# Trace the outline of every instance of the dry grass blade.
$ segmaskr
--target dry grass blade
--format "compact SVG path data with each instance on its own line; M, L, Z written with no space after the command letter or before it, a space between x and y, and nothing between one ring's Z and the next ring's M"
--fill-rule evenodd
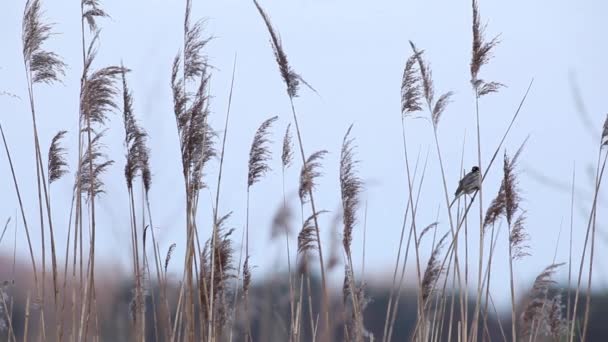
M291 164L293 160L293 145L291 133L290 131L291 123L289 123L286 129L283 141L281 158L282 160L282 164L284 168L288 168Z
M78 175L79 181L75 185L75 190L80 183L81 193L86 194L87 198L91 195L96 196L99 194L104 193L104 184L101 180L101 176L114 162L113 160L109 160L105 154L101 151L104 146L101 144L100 140L104 135L106 131L102 131L94 136L91 142L90 148L87 147L83 156L79 170L80 174ZM89 166L92 162L92 175L90 171L91 169Z
M450 91L440 96L435 105L433 108L432 117L434 125L437 126L439 122L441 116L448 104L449 104L454 93Z
M268 16L256 0L254 0L254 3L266 25L271 38L271 43L277 64L278 64L281 75L286 85L288 95L292 98L297 97L300 84L300 82L312 90L315 91L304 79L291 68L287 59L287 56L284 51L280 37L274 28Z
M109 15L102 9L99 0L82 0L82 4L83 10L82 19L86 21L89 27L90 31L96 31L98 28L96 21L99 18L109 17Z
M512 225L509 237L509 241L511 246L512 252L511 257L514 261L530 255L528 251L530 247L525 243L528 241L529 237L525 230L524 224L525 220L525 213L521 213Z
M270 129L272 125L279 117L275 116L268 119L262 123L256 132L250 149L248 168L248 187L250 187L261 179L265 174L271 170L271 167L267 163L271 158L270 145L272 142L270 138Z
M356 223L356 212L360 204L360 194L363 184L361 180L356 173L356 168L358 161L354 159L354 138L350 138L350 134L353 126L352 123L344 136L341 150L340 165L340 181L344 228L343 233L343 244L345 252L350 255L353 228Z
M448 233L446 233L439 241L432 253L427 264L427 267L423 276L421 285L422 291L422 297L423 303L426 307L426 304L428 299L434 291L435 285L440 276L443 272L440 259L440 253Z
M556 333L558 332L558 326L564 323L561 313L561 309L559 309L559 316L557 313L557 308L553 307L556 304L561 307L561 298L557 298L558 302L553 303L554 299L549 298L549 289L557 283L552 278L557 269L565 263L548 265L536 278L531 291L531 298L526 305L521 317L523 330L522 332L525 337L530 336L533 332L534 327L542 332L547 327L553 327ZM551 319L547 313L553 311Z
M65 64L57 54L44 50L42 46L47 39L52 35L52 25L43 22L42 17L41 0L28 0L25 7L22 24L22 36L23 54L24 60L29 70L32 83L45 83L49 84L60 80L59 78L64 75Z
M302 202L303 203L307 201L309 195L314 189L316 185L316 178L322 175L320 169L322 165L320 160L328 153L325 149L314 153L310 155L302 167L300 175L299 195Z
M401 106L402 114L404 117L412 113L422 110L420 101L422 95L420 87L420 83L421 79L419 75L419 71L417 67L417 60L422 51L414 54L407 59L403 74L401 88Z
M486 82L478 78L479 72L482 66L488 63L492 56L492 50L499 42L498 36L489 41L485 41L484 33L486 28L485 25L482 26L477 0L472 0L473 20L472 30L473 34L472 51L472 55L470 64L471 82L477 93L478 97L499 91L498 90L505 85L497 82Z
M328 212L324 210L321 210L310 216L306 219L298 236L298 254L305 255L308 251L314 250L318 248L316 231L314 221L319 215Z
M176 247L176 243L172 243L169 248L167 252L164 264L165 274L166 274L169 263L171 259L173 253Z
M53 138L49 149L48 158L48 172L49 184L50 184L59 179L68 172L68 165L65 157L66 155L66 149L60 145L62 139L63 139L67 131L63 130L57 133Z

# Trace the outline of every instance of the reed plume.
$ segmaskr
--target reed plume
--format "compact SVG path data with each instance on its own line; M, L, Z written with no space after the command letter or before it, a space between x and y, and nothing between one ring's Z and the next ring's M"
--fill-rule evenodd
M302 203L307 202L309 194L313 191L316 186L316 178L320 177L322 174L320 170L322 166L321 161L328 152L326 150L322 150L314 153L310 155L302 167L300 175L299 195Z
M108 13L102 9L99 0L82 0L82 4L83 10L82 18L87 22L90 31L97 31L98 29L96 20L99 18L109 17Z
M42 17L41 0L28 0L25 7L22 24L22 44L24 61L29 72L28 78L33 84L38 83L44 83L49 84L59 81L61 76L65 75L64 70L66 66L59 55L53 52L48 51L43 48L43 44L52 34L52 25L43 22Z
M481 24L481 18L477 0L472 0L473 19L472 30L473 34L472 51L472 55L470 65L471 82L476 92L478 98L485 95L496 92L502 87L505 86L501 83L492 81L486 82L478 77L481 67L489 62L492 57L492 51L499 42L498 35L489 41L486 41L484 35L486 26Z
M270 145L272 142L269 137L271 125L278 119L278 116L274 116L264 121L259 127L255 134L250 150L248 168L248 187L250 187L258 181L268 172L272 169L267 162L271 159Z
M318 238L314 222L315 218L326 212L325 210L321 210L309 216L304 222L301 230L298 236L298 254L305 255L310 251L318 248L317 240Z
M524 224L525 222L525 212L522 212L518 217L513 223L510 231L509 240L512 251L511 259L514 261L530 255L528 251L529 247L526 243L530 236L526 233Z
M360 194L363 184L361 180L356 173L356 167L359 162L354 159L354 138L351 138L350 135L353 125L351 124L346 133L343 139L340 162L340 178L341 194L343 214L342 213L344 227L343 234L343 247L348 256L351 252L352 234L353 229L356 222L356 212L360 204Z
M561 326L565 326L564 320L561 314L561 296L558 295L551 297L549 291L556 283L552 278L557 269L565 264L563 263L548 265L536 278L531 291L530 298L521 316L522 326L522 336L526 338L534 334L534 329L539 330L539 332L561 334Z
M274 28L268 16L256 0L254 0L254 3L268 29L270 36L270 42L274 53L275 59L279 67L280 72L287 89L287 92L290 98L298 97L299 88L301 83L314 91L314 89L297 73L292 69L287 59L287 56L283 48L282 42L278 34Z
M164 263L164 267L165 273L166 273L173 253L176 247L176 243L172 243L168 249L165 259Z
M138 124L133 112L133 101L131 92L128 87L126 77L126 70L123 66L122 78L123 90L123 121L125 132L126 161L124 173L128 188L132 190L132 183L135 176L140 175L146 191L149 191L151 180L151 175L149 165L149 149L147 146L147 134L143 128Z
M451 98L454 94L451 90L443 94L435 101L435 92L430 63L423 59L423 50L418 50L412 41L410 41L410 45L413 51L413 59L415 59L418 65L418 70L420 74L420 78L422 85L422 93L426 101L431 117L434 129L437 129L441 116L450 102ZM410 112L420 110L420 106L417 101L417 98L410 106ZM413 97L418 95L415 89L417 79L412 79L411 91L415 91ZM404 105L403 94L402 97L402 114L404 110ZM402 83L402 95L403 93L403 85L405 79ZM407 69L409 61L405 64ZM411 73L416 72L412 69Z
M78 176L81 192L82 195L86 195L89 200L91 195L96 196L105 192L104 188L104 184L100 177L115 161L108 159L106 154L102 152L104 146L100 141L106 132L105 130L98 133L97 132L91 142L90 146L86 148L82 158ZM87 167L92 163L92 173L90 172L91 168Z
M281 235L290 235L292 230L291 221L294 217L294 213L292 207L285 204L281 204L274 214L271 226L271 240L277 238Z
M66 159L66 148L61 145L61 141L64 137L67 131L63 130L57 133L53 138L50 145L48 155L48 173L49 185L58 180L64 175L68 172L68 165Z
M421 103L422 93L420 87L421 79L417 65L418 58L422 51L415 53L407 59L403 74L401 88L401 105L402 117L405 117L415 112L422 110Z
M440 258L440 254L445 240L448 235L446 232L437 244L430 257L428 261L426 269L422 279L421 287L422 295L422 299L424 307L426 307L428 303L428 299L434 291L435 285L440 276L443 272L442 264Z
M291 123L289 123L286 129L283 141L281 158L282 162L282 166L287 169L291 164L293 160L293 145L291 133L290 131Z

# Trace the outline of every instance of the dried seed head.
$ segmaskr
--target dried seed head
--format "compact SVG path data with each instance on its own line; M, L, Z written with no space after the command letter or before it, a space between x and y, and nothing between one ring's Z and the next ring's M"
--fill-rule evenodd
M43 22L42 17L41 0L28 0L26 3L22 23L22 44L24 61L31 75L31 83L45 83L49 84L60 80L60 77L64 75L65 64L57 54L44 50L42 46L45 42L52 34L52 25Z
M498 36L486 43L484 35L485 26L482 27L477 0L472 0L473 20L472 29L473 35L472 52L472 56L470 64L471 82L477 93L477 96L480 97L497 91L505 85L497 82L486 82L478 78L479 72L482 66L488 63L492 56L492 50L499 42Z
M283 142L282 153L281 157L282 160L282 164L284 168L288 168L290 166L293 159L293 146L291 134L290 129L290 125L292 124L288 124L284 137Z
M341 151L340 166L340 180L344 227L343 236L343 244L345 252L350 256L350 249L352 241L352 232L356 222L356 212L360 204L360 193L363 185L361 180L356 173L356 166L358 162L354 158L354 139L349 136L353 126L351 124L344 137Z
M322 175L320 170L321 166L321 159L328 153L325 149L314 153L308 158L302 167L300 175L299 195L302 202L303 203L307 201L309 195L314 189L316 185L316 178Z
M49 149L48 158L48 172L49 184L50 184L59 179L68 172L67 169L67 162L65 157L66 153L66 149L60 145L61 140L65 135L68 131L59 131L53 138Z
M270 131L271 125L278 119L278 115L268 119L262 123L256 132L250 150L248 168L248 187L250 187L258 181L271 169L267 162L271 159L270 145L272 142L270 139Z

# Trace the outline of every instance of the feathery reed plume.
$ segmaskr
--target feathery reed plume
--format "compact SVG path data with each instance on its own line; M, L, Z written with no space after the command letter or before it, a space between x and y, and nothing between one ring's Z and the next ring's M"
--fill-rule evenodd
M511 164L507 167L511 173L511 180L506 182L507 174L505 173L498 192L496 197L493 200L487 210L486 213L483 224L484 228L489 226L493 224L502 216L506 214L506 207L507 203L506 192L506 186L513 182L513 176L512 172L524 148L528 139L527 137L520 146L517 151L514 155L511 161L505 160L505 163ZM504 170L507 164L503 164L503 170Z
M246 256L245 259L243 266L243 292L245 297L249 296L248 295L251 282L251 270L249 264L249 256Z
M320 215L327 212L326 210L321 210L311 215L306 219L298 236L298 253L303 255L310 251L318 248L316 231L314 223L314 219Z
M114 97L120 93L115 83L122 74L129 70L116 66L110 66L97 70L88 76L81 89L81 99L80 103L81 121L86 122L88 115L92 124L96 123L103 126L107 120L107 113L113 110L118 110L118 106ZM93 58L94 54L89 54L89 58Z
M511 228L509 239L512 251L512 255L511 256L512 260L517 260L530 255L528 252L529 247L526 243L529 237L525 230L524 224L525 218L525 213L521 213L517 219L516 219Z
M271 230L271 239L273 240L279 236L290 235L292 229L291 225L291 221L294 216L292 207L286 204L284 206L282 203L276 211L272 221Z
M202 53L203 48L213 39L212 37L202 38L204 20L200 20L191 25L190 19L192 0L187 0L186 5L184 25L185 39L184 46L184 73L187 80L193 80L197 77L206 74L207 70L210 66L208 62L208 57Z
M217 133L213 130L208 121L208 117L210 113L209 106L208 84L209 80L209 75L205 74L202 77L200 86L190 109L188 133L185 140L187 142L185 154L186 160L189 161L191 170L191 182L194 192L207 187L203 180L204 172L204 168L211 159L217 156L217 151L215 147Z
M230 316L225 300L229 286L229 280L235 277L234 270L235 270L233 258L234 251L232 241L230 238L234 230L226 227L227 221L232 214L231 212L219 218L217 224L217 237L215 242L213 262L216 272L212 281L211 277L212 259L206 256L207 264L204 271L200 272L200 277L206 277L204 284L212 284L213 292L214 302L218 304L213 306L216 328L221 336L221 331ZM206 243L206 249L209 249L212 244L211 237ZM205 295L210 297L210 289L208 288L209 293ZM204 310L205 316L208 311Z
M248 168L248 187L250 187L254 184L271 169L267 162L267 161L271 159L270 145L272 142L269 137L271 125L278 119L278 116L274 116L262 122L255 134L250 150Z
M314 153L310 155L302 167L300 175L299 196L303 204L307 201L309 194L315 188L316 184L316 178L322 175L320 169L322 165L320 160L328 153L325 149Z
M566 319L563 314L564 310L564 306L561 293L559 293L553 297L550 302L547 309L548 331L549 335L556 341L559 341L562 336L567 332L568 327L568 323Z
M344 227L343 234L343 244L345 252L350 255L351 251L352 235L352 231L356 222L356 212L360 203L360 194L362 186L362 181L356 174L356 166L358 161L354 159L354 138L350 138L350 134L353 126L351 123L343 139L340 162L340 179L342 206L343 212L342 214Z
M82 18L85 19L89 27L90 31L97 31L98 27L96 22L97 18L110 17L100 6L99 0L82 0L82 4L83 10Z
M149 168L149 150L147 146L147 133L140 126L137 122L133 113L133 104L132 95L127 85L125 68L122 66L123 102L123 120L125 131L125 146L127 150L125 169L125 177L128 189L132 189L132 181L139 171L141 175L145 190L149 191L151 180L151 176Z
M443 246L445 240L449 233L445 233L439 241L432 253L427 264L427 267L423 276L421 285L422 291L422 295L423 305L427 306L426 305L428 299L434 291L435 285L440 276L443 272L439 255Z
M421 78L418 74L419 71L417 67L417 60L422 51L415 53L407 59L403 74L401 88L401 106L402 116L404 117L412 113L422 110L420 101L422 95L420 85Z
M292 147L293 149L292 137L290 131L291 123L289 123L286 129L285 134L283 139L282 152L281 156L282 164L284 168L288 168L291 164L293 160L293 152Z
M473 34L472 51L472 55L470 64L471 82L477 94L477 98L497 91L505 85L498 82L486 82L478 77L481 67L489 62L492 57L492 50L499 42L498 35L488 42L485 39L484 34L486 26L482 26L477 0L472 0L473 20L472 28Z
M523 336L527 337L534 333L533 329L535 328L544 333L555 333L559 334L560 330L559 326L565 323L561 314L562 307L561 302L561 296L558 295L552 298L549 295L549 289L557 283L552 278L557 268L565 264L563 263L548 265L536 278L531 291L530 299L526 305L521 317L523 329ZM560 308L553 307L557 304Z
M425 227L421 232L418 238L418 243L419 245L422 240L423 236L427 234L431 229L435 229L439 223L440 222L433 222Z
M90 148L86 148L82 159L78 177L80 180L75 185L75 189L77 188L77 184L80 184L81 193L86 195L88 199L91 193L95 196L105 192L103 188L104 184L101 180L101 176L114 162L113 160L109 160L105 154L100 151L104 147L99 140L105 135L105 129L103 132L97 133L91 141ZM93 173L91 174L89 166L91 162Z
M169 248L167 252L164 264L165 274L167 271L167 269L173 253L176 247L176 243L172 243Z
M59 179L68 172L68 165L65 157L66 153L66 149L60 145L61 140L65 135L68 131L62 130L57 133L53 138L51 144L49 148L48 157L48 172L49 184L50 184Z
M430 109L434 99L434 87L432 77L432 72L430 68L430 64L423 59L422 56L423 51L419 51L416 47L412 41L409 41L410 45L414 53L414 57L418 63L418 65L421 77L423 94L426 101Z
M432 72L429 63L422 58L423 51L418 50L412 41L409 42L414 53L413 56L417 62L420 74L420 78L422 82L422 93L427 102L434 128L437 128L441 116L450 102L451 98L454 94L454 93L450 91L441 95L437 101L434 100L435 95L434 84L432 78ZM420 107L417 101L412 110L419 110ZM403 111L403 94L402 96L402 113ZM414 96L419 96L416 92ZM411 73L415 72L413 69ZM402 89L403 87L403 81L402 83ZM418 81L414 79L413 81Z
M174 114L175 116L181 144L183 145L182 136L181 132L184 131L188 121L186 114L186 108L188 100L188 97L184 90L183 84L184 80L179 76L181 60L180 53L178 52L174 59L172 66L171 80L171 84L174 106Z
M510 162L508 156L505 151L504 158L503 168L504 174L503 180L504 186L505 208L505 216L509 225L511 224L516 211L519 207L519 204L521 200L518 187L514 169L515 163Z
M64 75L65 64L57 54L44 50L42 46L47 39L52 35L52 25L44 23L42 19L41 0L28 0L25 7L22 24L22 37L23 55L26 65L29 70L32 83L45 83L49 84L60 80L60 76Z
M608 113L606 116L606 119L603 126L603 130L601 138L601 146L608 146Z
M278 64L281 75L286 85L288 95L292 98L297 97L300 84L301 83L314 91L314 89L297 73L292 69L288 62L287 57L283 49L282 43L280 38L273 26L268 16L256 0L253 1L260 14L269 32L271 38L270 40L277 64Z
M452 97L454 93L450 91L440 96L435 105L433 108L432 117L435 126L437 126L439 122L441 115L444 111L447 106L451 101L451 97Z

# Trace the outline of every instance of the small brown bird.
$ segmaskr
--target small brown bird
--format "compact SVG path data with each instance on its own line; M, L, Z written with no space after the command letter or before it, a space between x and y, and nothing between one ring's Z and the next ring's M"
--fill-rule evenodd
M464 194L469 195L473 193L478 190L481 182L480 170L478 166L473 166L470 172L465 175L460 181L457 189L455 193L455 197L450 206L451 207L460 196Z

